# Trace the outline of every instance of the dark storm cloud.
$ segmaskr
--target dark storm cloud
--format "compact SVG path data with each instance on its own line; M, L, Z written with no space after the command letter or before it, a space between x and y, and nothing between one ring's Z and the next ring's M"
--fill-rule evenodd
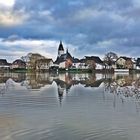
M140 54L136 53L140 50L140 37L140 20L139 16L140 6L138 3L138 0L86 0L26 0L16 0L13 11L17 11L22 10L24 14L28 14L28 18L21 24L14 26L6 27L0 26L0 34L1 38L6 38L12 34L20 36L26 39L34 39L55 40L53 41L63 40L66 44L72 44L68 45L70 50L75 53L73 55L83 56L87 54L93 55L96 54L102 55L108 51L114 51L121 54L128 55L133 55L137 56ZM131 51L134 47L138 51Z

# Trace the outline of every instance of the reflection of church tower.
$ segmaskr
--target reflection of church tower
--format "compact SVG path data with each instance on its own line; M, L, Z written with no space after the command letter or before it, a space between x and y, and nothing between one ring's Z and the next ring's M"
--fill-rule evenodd
M64 55L64 50L63 45L61 40L59 45L58 52L58 57L60 57L63 53Z
M64 92L64 88L62 88L59 84L58 86L58 94L59 98L60 106L62 105L63 96Z

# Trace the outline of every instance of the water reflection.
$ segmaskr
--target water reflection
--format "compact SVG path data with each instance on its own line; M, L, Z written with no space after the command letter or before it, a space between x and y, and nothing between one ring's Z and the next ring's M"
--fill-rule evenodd
M135 99L139 99L140 97L140 75L136 74L132 75L118 75L120 74L115 75L111 75L93 74L73 74L67 73L63 74L37 73L4 73L0 75L0 93L1 95L5 94L7 90L13 87L17 84L18 84L22 87L26 87L26 89L31 90L35 90L39 91L44 87L48 85L52 85L54 81L55 82L57 86L58 98L61 105L62 103L63 97L66 93L67 95L72 87L72 86L79 85L79 84L84 86L85 87L97 88L103 85L104 91L105 93L109 92L120 96L122 100L127 97L135 97Z
M26 76L26 80L22 83L22 85L27 87L29 89L40 89L40 88L45 86L46 85L51 85L53 81L53 77L52 79L50 75L49 74L49 73L44 74L36 73L32 74L28 73Z
M49 139L56 140L69 139L69 138L78 140L85 139L109 140L116 139L124 140L139 139L140 135L139 130L140 125L139 120L140 100L139 96L140 86L140 75L118 75L120 74L113 75L91 74L73 74L67 73L63 74L39 73L7 73L0 75L0 95L0 139L5 140L5 139L10 140L12 139L17 140L29 139L30 140L38 140Z
M122 95L124 97L135 97L135 99L139 99L140 95L140 76L138 75L115 75L108 79L105 79L105 91L110 91L108 92L113 93L118 95Z

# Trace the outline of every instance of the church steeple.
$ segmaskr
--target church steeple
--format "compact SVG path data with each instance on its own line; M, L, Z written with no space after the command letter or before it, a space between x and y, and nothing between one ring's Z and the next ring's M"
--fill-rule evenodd
M64 55L64 50L63 45L61 40L58 48L58 57L60 57L63 53Z
M58 50L60 51L64 51L63 45L61 40L59 46Z

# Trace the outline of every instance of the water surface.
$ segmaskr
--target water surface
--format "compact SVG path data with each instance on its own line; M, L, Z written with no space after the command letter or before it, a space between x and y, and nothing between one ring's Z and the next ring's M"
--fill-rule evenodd
M43 74L28 74L24 73L20 74L16 73L5 73L0 75L0 140L49 140L47 139L56 140L140 140L140 94L140 75L127 75L123 74L119 75L86 74L51 74L47 73Z

